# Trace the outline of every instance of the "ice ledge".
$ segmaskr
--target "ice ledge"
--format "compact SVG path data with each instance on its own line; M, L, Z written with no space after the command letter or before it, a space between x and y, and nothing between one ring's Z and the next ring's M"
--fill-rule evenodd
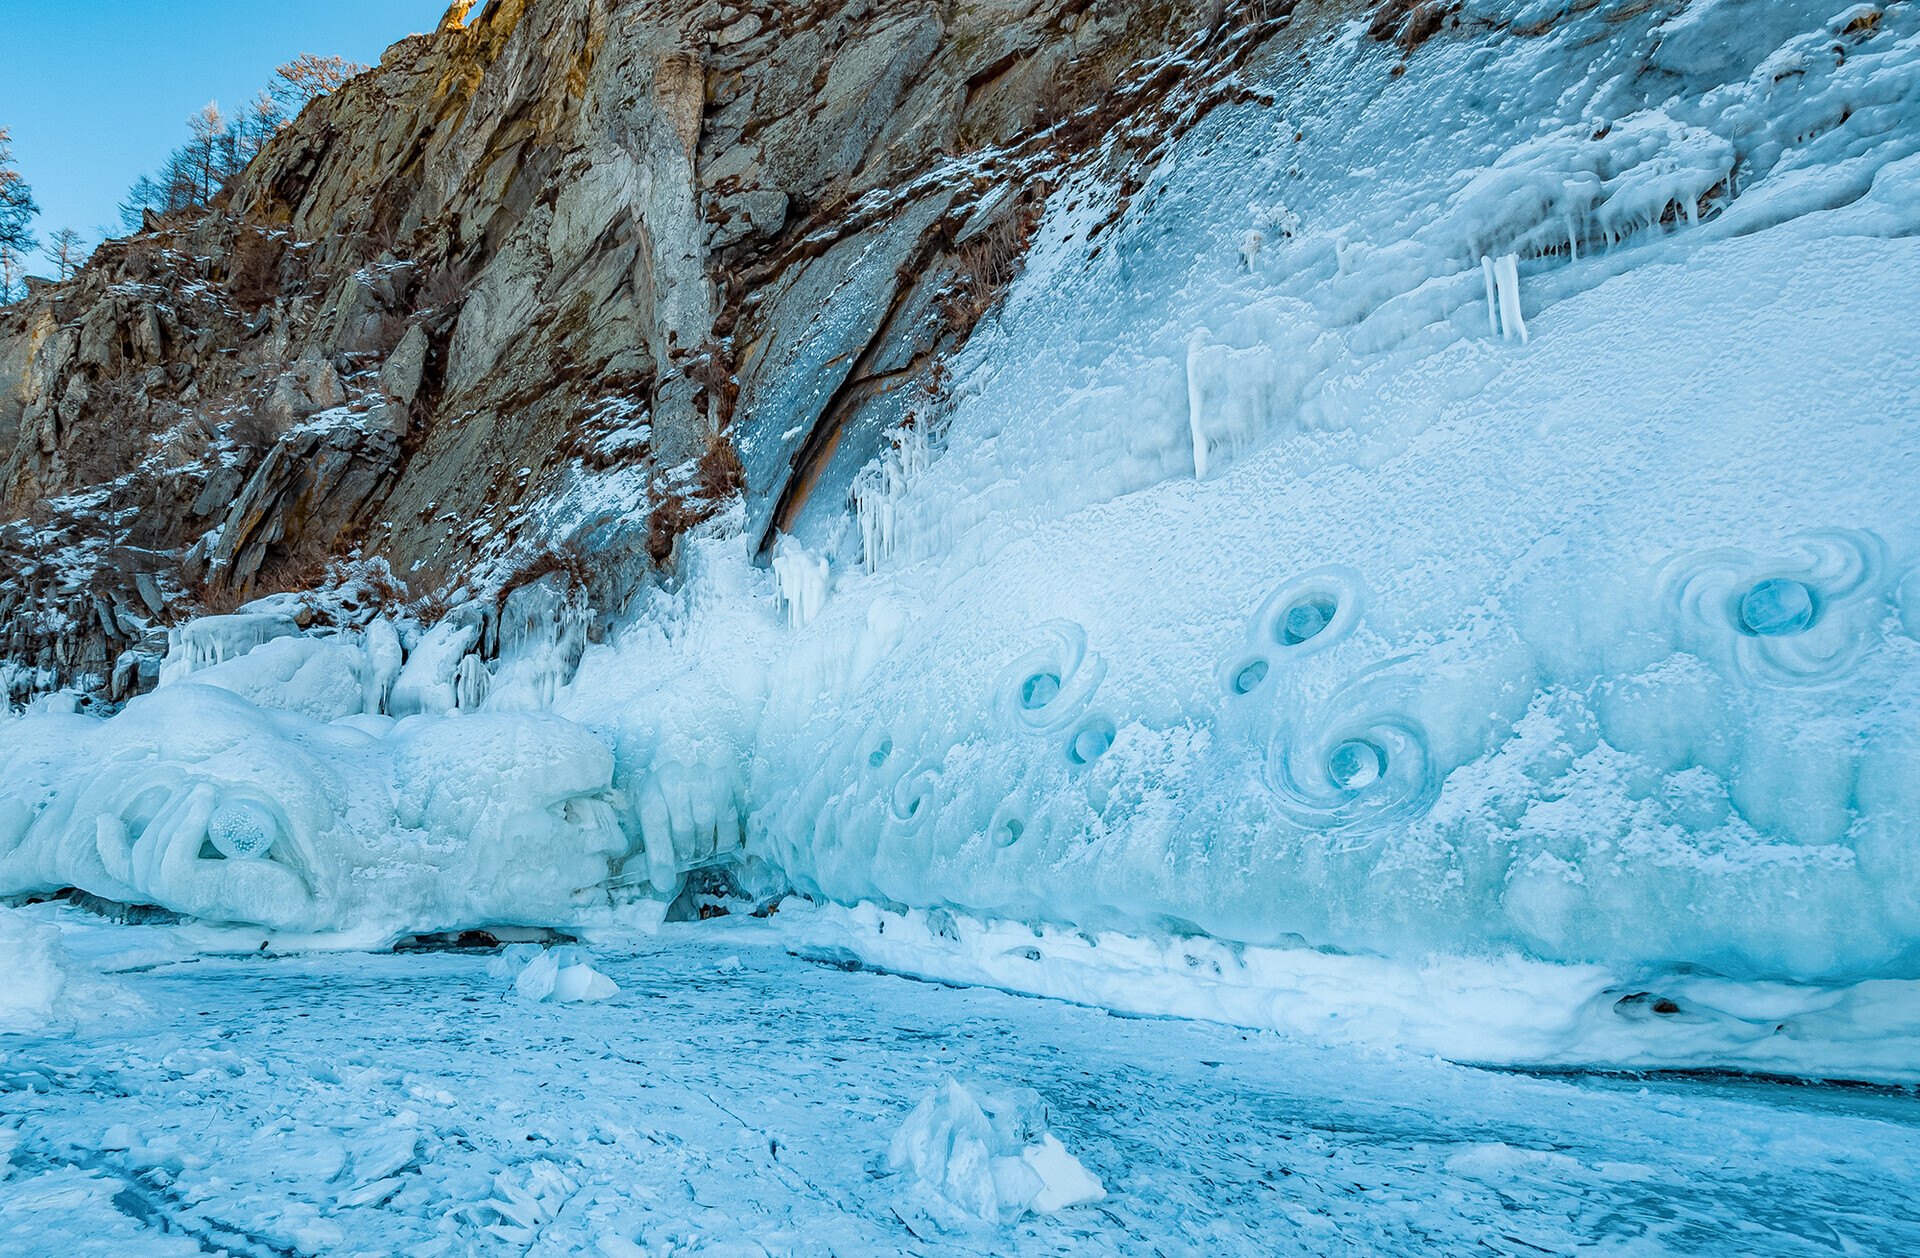
M790 953L807 959L936 981L1059 999L1130 1015L1190 1018L1274 1032L1307 1043L1399 1049L1466 1064L1624 1069L1723 1069L1884 1083L1920 1082L1920 980L1878 980L1831 987L1727 980L1695 974L1623 975L1598 966L1550 963L1512 955L1478 957L1432 954L1416 962L1299 948L1248 947L1206 937L1146 938L986 919L938 909L891 912L870 903L816 905L796 897L782 903L776 917Z

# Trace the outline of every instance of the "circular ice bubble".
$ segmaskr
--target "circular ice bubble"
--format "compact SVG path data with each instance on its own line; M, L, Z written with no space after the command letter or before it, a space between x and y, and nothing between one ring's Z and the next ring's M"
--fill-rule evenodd
M1307 641L1321 633L1333 619L1337 609L1336 603L1323 595L1314 595L1289 607L1282 620L1278 636L1282 645L1295 646Z
M1008 817L1000 828L1000 846L1011 846L1019 841L1024 832L1024 824L1018 817Z
M883 739L871 753L868 758L869 767L877 769L881 767L890 755L893 745L890 739Z
M1026 679L1021 690L1021 706L1028 711L1035 711L1045 707L1058 695L1061 687L1061 678L1055 673L1036 673Z
M1104 755L1111 746L1115 736L1115 730L1111 723L1103 719L1093 719L1082 724L1075 733L1069 749L1069 758L1074 764L1083 765L1088 764Z
M1803 632L1814 620L1815 607L1812 592L1805 584L1792 579L1777 578L1760 581L1741 600L1739 616L1742 627L1755 636L1786 636Z
M1384 775L1386 768L1386 752L1374 743L1360 739L1349 739L1335 747L1328 760L1328 774L1333 783L1342 791L1357 792L1371 785Z
M1259 686L1269 672L1269 663L1263 659L1256 659L1246 665L1236 674L1233 685L1235 692L1243 695L1249 693Z
M271 812L265 805L251 799L239 798L226 801L214 810L208 821L208 839L224 857L235 860L264 858L278 837L279 827Z

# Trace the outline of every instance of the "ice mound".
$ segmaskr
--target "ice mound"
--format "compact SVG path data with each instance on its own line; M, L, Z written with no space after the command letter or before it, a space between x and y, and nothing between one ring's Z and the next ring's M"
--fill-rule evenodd
M605 884L629 851L611 793L612 755L596 737L570 722L546 715L486 713L404 721L382 736L287 711L258 708L223 688L181 682L134 700L107 722L72 716L29 718L0 725L0 758L10 769L0 786L0 895L77 887L118 902L154 904L207 920L255 923L286 931L370 929L425 932L489 924L546 924L609 901ZM208 672L255 660L253 653Z
M325 723L365 711L364 655L352 646L300 636L282 636L267 641L239 655L190 674L193 683L226 689L257 706L295 712Z
M0 986L0 1024L10 1029L26 1029L53 1018L68 978L70 959L60 941L57 927L27 920L10 911L0 909L0 958L4 958L8 981Z
M33 1031L47 1026L89 1021L141 1003L118 985L71 955L62 942L60 928L48 922L36 920L17 910L0 909L0 971L6 978L0 985L0 1033Z
M918 1233L926 1220L945 1226L1012 1222L1027 1212L1050 1213L1104 1199L1104 1188L1047 1128L1045 1104L1032 1088L998 1088L978 1081L963 1083L948 1075L919 1102L892 1139L888 1154L888 1167L909 1177L901 1215Z
M530 944L515 944L508 947L489 964L489 974L496 978L511 979L514 997L525 1001L561 1003L599 1001L617 995L620 989L612 980L594 969L579 949L567 946L549 949Z

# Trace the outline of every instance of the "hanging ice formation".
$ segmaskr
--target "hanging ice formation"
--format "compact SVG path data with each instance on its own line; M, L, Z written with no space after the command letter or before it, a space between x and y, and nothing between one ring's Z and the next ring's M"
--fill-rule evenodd
M922 475L933 459L927 421L909 422L889 432L884 453L868 464L854 481L852 497L862 545L862 560L868 573L877 571L882 561L892 556L905 530L901 510L911 485Z
M776 542L771 563L790 628L803 628L815 618L825 604L829 588L829 560L815 556L793 538L783 535Z
M461 658L453 679L456 709L463 712L477 711L482 708L488 697L491 687L492 676L478 656L470 654Z
M1242 350L1216 343L1211 332L1201 327L1188 338L1186 360L1188 419L1196 478L1206 480L1210 470L1247 449L1267 430L1271 416L1280 407L1280 381L1275 352L1265 344Z
M1492 333L1508 340L1518 338L1524 345L1528 340L1528 331L1521 311L1517 267L1517 255L1509 254L1496 259L1482 255L1481 264L1485 280L1489 317Z
M565 686L572 681L587 643L590 612L583 596L557 571L511 590L502 602L498 619L498 656L489 681L477 692L490 710L546 711L555 707Z

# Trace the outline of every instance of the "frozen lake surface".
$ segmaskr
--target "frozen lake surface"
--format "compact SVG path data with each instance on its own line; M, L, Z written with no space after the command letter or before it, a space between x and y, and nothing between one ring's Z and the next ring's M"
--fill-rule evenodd
M1910 1091L1676 1077L1540 1077L1475 1069L1393 1052L1302 1047L1272 1035L1197 1022L1122 1018L1075 1005L831 968L788 955L773 924L733 920L678 926L597 949L593 963L622 989L602 1004L556 1005L518 1001L481 954L182 955L160 929L112 927L68 932L73 950L120 974L124 1011L64 1029L0 1036L0 1149L11 1143L11 1171L0 1185L0 1250L10 1255L153 1254L936 1254L1912 1254L1920 1251L1920 1103ZM916 1101L950 1072L1039 1090L1056 1134L1107 1185L1106 1201L979 1232L917 1236L902 1219L900 1178L885 1169L888 1142Z

